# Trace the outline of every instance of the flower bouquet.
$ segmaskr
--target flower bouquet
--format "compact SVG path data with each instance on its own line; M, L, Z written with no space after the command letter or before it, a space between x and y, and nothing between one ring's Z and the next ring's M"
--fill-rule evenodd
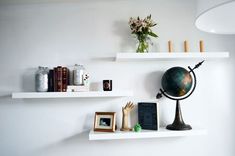
M150 37L149 36L157 38L158 36L150 29L153 27L157 25L151 18L151 14L144 19L140 19L139 17L135 18L131 17L129 21L129 24L131 31L132 34L135 34L139 42L136 52L142 53L147 52L148 52L149 48L149 41L151 41Z

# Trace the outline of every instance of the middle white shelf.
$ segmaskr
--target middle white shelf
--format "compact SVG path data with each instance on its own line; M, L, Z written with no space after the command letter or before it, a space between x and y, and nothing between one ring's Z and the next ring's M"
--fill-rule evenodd
M100 98L117 97L124 97L133 96L133 92L131 91L125 90L121 90L123 91L98 91L80 92L18 92L12 93L12 98L15 99L29 99L46 98Z

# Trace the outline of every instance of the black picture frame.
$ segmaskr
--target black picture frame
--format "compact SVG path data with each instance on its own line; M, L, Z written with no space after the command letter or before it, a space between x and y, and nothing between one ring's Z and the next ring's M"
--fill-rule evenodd
M142 128L142 129L153 130L158 130L159 128L158 114L158 110L157 103L141 102L139 102L138 105L138 121Z

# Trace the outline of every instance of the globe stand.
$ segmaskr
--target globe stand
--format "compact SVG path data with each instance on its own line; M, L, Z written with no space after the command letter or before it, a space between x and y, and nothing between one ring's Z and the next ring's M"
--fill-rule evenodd
M166 129L173 130L191 130L192 128L191 126L184 123L183 119L180 105L179 100L176 100L176 107L175 114L175 118L173 123L169 125L167 125Z
M158 99L162 98L162 94L163 95L168 98L172 100L176 100L176 107L175 114L175 118L172 124L168 125L167 125L166 129L171 130L190 130L193 128L189 125L184 123L181 111L181 109L179 101L187 98L192 95L192 94L194 91L195 90L197 81L196 80L196 76L194 72L194 70L201 66L204 61L202 61L195 65L193 69L189 66L188 65L189 71L189 73L192 73L194 81L194 84L192 89L190 93L184 97L177 98L175 97L169 96L164 90L160 89L160 91L156 96L157 100Z

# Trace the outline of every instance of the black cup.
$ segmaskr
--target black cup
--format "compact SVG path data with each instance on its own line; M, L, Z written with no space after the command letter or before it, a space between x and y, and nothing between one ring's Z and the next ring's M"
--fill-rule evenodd
M106 91L112 91L112 80L103 80L103 90Z

